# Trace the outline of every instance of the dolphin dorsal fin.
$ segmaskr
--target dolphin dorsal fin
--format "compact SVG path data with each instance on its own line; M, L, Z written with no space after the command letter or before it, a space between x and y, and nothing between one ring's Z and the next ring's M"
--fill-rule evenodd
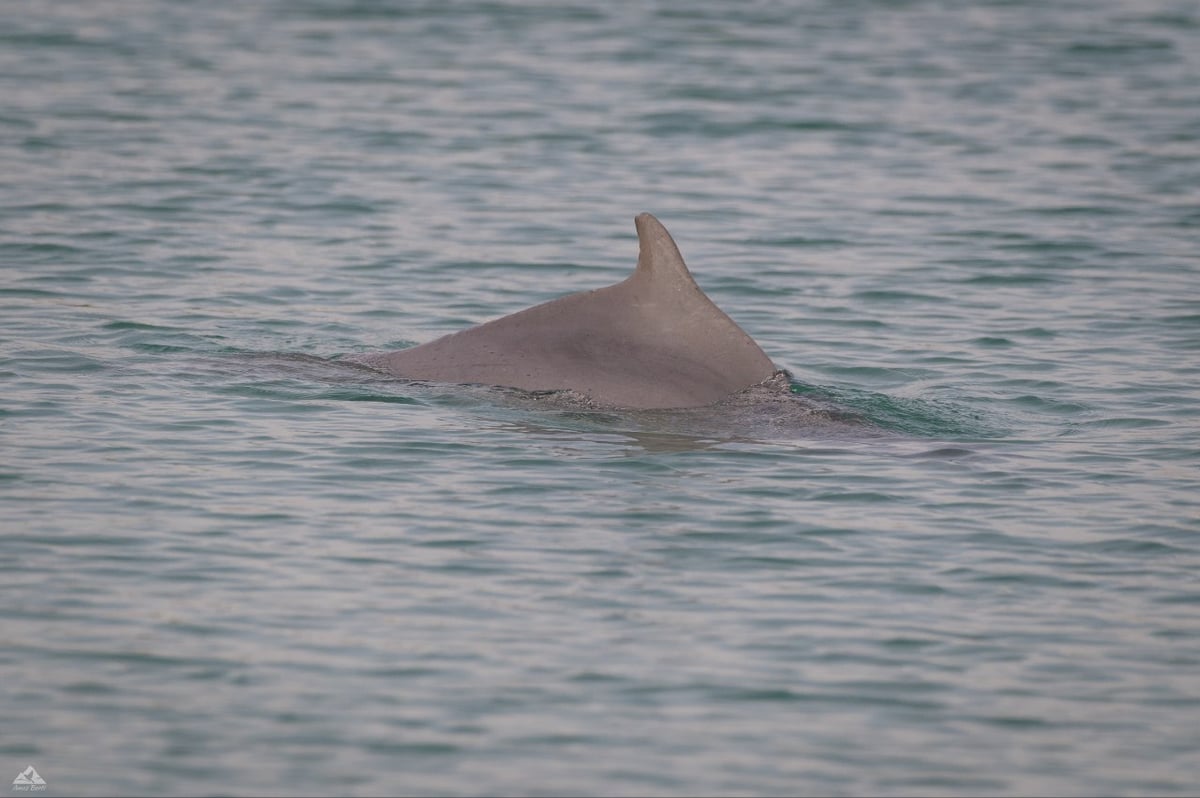
M672 237L659 220L649 213L641 213L634 219L639 240L639 256L633 279L648 285L673 291L697 292L703 295L687 267Z
M359 362L407 379L462 384L486 384L532 391L574 391L604 406L645 409L707 406L770 377L775 367L759 346L703 293L691 276L670 234L655 217L644 213L635 218L641 252L634 273L616 284L571 294L402 351L354 358Z

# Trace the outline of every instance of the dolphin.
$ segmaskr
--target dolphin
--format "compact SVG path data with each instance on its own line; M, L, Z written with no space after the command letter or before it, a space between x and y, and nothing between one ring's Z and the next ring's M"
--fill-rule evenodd
M643 213L634 218L639 241L639 257L633 275L614 285L565 296L423 344L394 352L350 356L352 361L404 379L462 384L484 384L533 391L574 391L597 405L633 409L693 408L709 405L772 377L778 370L756 342L704 294L691 275L671 235L653 215Z

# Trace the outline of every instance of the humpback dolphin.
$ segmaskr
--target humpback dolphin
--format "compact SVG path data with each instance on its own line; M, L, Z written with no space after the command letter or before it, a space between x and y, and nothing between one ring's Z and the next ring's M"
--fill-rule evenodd
M601 405L634 409L688 408L708 405L771 377L777 370L762 348L699 289L666 228L653 216L645 212L635 218L640 250L636 269L630 277L611 286L568 295L414 347L394 352L351 356L350 360L405 379L463 384L486 384L535 391L571 390Z

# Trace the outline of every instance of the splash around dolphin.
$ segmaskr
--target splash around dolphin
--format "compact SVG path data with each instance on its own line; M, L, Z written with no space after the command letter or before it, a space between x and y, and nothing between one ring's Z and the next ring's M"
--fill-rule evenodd
M633 275L611 286L568 295L412 348L388 353L355 355L347 359L404 379L461 384L482 384L534 391L572 391L599 405L633 409L693 408L707 406L772 377L778 370L756 342L704 294L693 278L667 229L653 216L645 212L635 217L640 252Z

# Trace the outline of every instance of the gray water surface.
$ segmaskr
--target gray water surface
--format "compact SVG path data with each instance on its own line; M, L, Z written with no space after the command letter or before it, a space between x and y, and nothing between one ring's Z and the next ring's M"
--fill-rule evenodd
M1200 781L1200 16L1195 2L413 3L13 1L0 5L0 655L0 779L34 765L53 794L1195 794ZM410 384L355 369L344 355L407 346L568 293L622 280L637 259L633 215L652 211L670 228L699 283L793 378L777 401L677 413L609 412L480 388ZM832 409L810 423L790 412L802 402Z

